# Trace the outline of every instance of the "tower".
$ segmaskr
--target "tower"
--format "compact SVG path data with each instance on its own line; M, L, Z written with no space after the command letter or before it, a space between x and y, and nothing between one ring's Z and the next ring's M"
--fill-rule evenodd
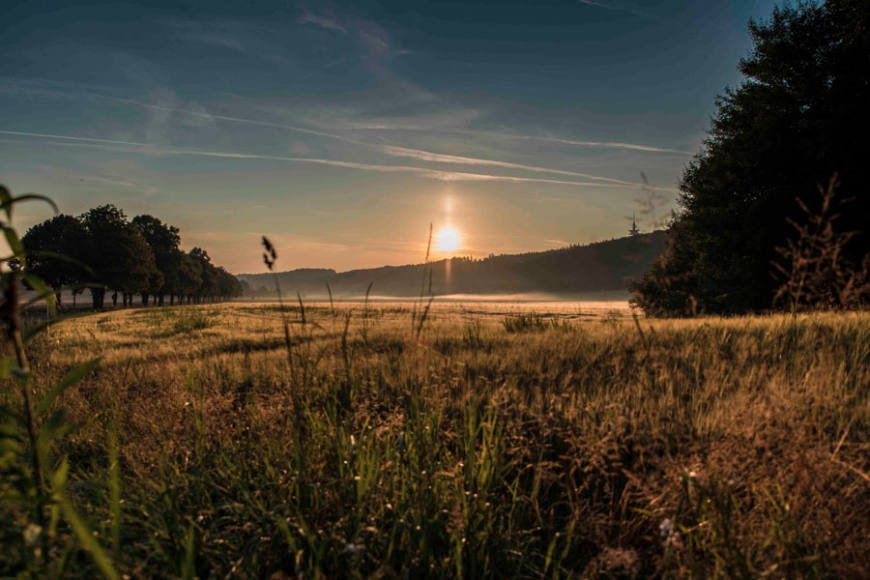
M629 232L630 236L636 236L640 234L639 230L636 225L636 221L635 214L633 214L633 223L632 228Z

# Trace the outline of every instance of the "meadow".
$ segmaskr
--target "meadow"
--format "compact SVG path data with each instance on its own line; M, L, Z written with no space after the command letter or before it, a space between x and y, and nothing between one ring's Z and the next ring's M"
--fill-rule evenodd
M50 404L52 481L69 466L57 483L96 540L84 543L71 520L49 506L42 522L24 500L0 504L3 544L2 576L173 578L429 578L866 577L870 572L870 316L863 312L650 321L604 305L438 304L418 304L233 304L122 310L68 317L39 335L28 347L37 401L76 365L100 359ZM9 379L0 399L7 417L22 404ZM14 487L7 453L2 489Z

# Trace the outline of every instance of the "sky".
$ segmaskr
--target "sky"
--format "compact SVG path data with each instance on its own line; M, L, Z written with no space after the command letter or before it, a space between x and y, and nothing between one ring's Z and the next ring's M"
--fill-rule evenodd
M183 248L205 247L214 262L235 273L264 272L259 238L266 234L278 249L278 270L320 267L344 270L423 262L430 229L453 228L460 238L456 250L434 249L432 259L537 251L625 236L635 213L641 232L661 227L675 203L680 175L700 148L719 94L742 81L736 64L752 48L746 22L769 17L775 0L594 0L476 1L438 0L272 1L182 0L138 2L82 2L75 0L3 0L0 9L0 181L17 194L35 192L54 198L62 213L75 215L111 202L132 216L148 213L181 229ZM48 205L30 204L16 209L14 224L20 232L52 215Z

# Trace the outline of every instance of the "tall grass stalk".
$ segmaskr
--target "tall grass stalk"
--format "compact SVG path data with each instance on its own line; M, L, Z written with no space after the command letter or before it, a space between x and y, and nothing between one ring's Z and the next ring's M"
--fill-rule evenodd
M69 479L76 482L98 467L119 480L120 500L116 504L112 484L93 492L81 487L73 497L100 528L120 573L172 577L548 577L861 577L866 574L866 538L870 530L870 488L866 479L870 446L870 318L864 313L644 322L585 309L582 327L569 306L539 315L544 328L509 332L502 321L517 314L498 305L482 306L474 317L451 304L433 304L423 349L408 328L407 311L390 304L345 305L308 303L298 378L287 377L283 321L234 304L211 309L214 324L203 332L171 335L133 312L116 313L110 325L105 314L66 320L31 345L30 357L40 365L33 389L41 393L95 348L107 352L99 370L63 399L71 417L119 417L118 422L90 421L55 445L70 458ZM115 463L108 433L114 428L117 442ZM120 532L109 523L120 508Z

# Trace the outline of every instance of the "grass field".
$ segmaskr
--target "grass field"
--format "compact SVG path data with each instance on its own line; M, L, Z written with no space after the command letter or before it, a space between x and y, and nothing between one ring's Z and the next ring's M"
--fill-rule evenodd
M638 320L602 305L434 305L422 324L413 304L308 305L287 310L287 336L279 305L242 304L119 311L65 319L35 340L29 349L37 398L74 366L99 356L99 364L52 404L79 426L52 446L53 465L68 457L70 469L64 491L94 535L109 566L121 576L167 578L424 578L867 577L870 568L870 315L863 313L665 321ZM4 546L2 573L91 577L100 574L94 545L84 545L67 519L41 526L25 502L0 504ZM4 410L20 408L18 390L10 387L0 397ZM4 475L5 490L16 482Z

